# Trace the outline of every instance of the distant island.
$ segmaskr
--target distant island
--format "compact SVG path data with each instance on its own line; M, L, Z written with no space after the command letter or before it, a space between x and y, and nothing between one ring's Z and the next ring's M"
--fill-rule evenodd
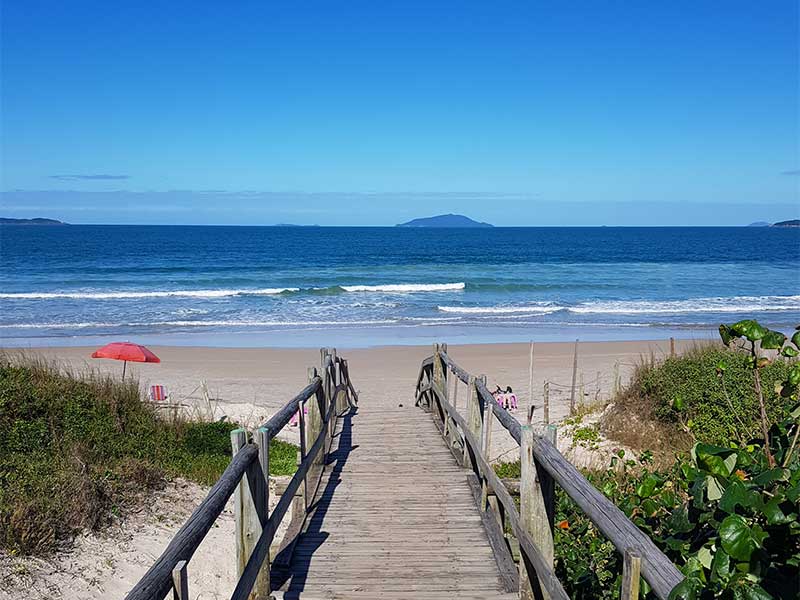
M748 227L770 227L772 223L761 221L757 221L759 222L754 222L748 225Z
M67 225L69 224L58 220L43 218L22 219L12 218L6 218L0 217L0 224L21 225L44 225L48 226L53 225Z
M479 222L463 215L451 214L445 214L431 217L414 219L405 223L396 225L396 227L415 228L489 228L494 226L484 222Z
M800 227L800 219L793 219L795 220L790 220L773 223L772 227L781 227L785 228L792 227Z

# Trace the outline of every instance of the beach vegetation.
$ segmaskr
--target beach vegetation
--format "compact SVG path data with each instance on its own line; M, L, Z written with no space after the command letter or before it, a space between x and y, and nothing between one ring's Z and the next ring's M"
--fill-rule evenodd
M149 493L170 479L180 477L205 485L213 484L231 460L230 431L238 426L227 421L203 422L163 417L143 398L137 382L93 373L75 374L54 363L20 356L1 356L0 361L0 547L14 553L42 553L52 550L79 531L96 529L145 501ZM296 446L273 439L270 466L273 474L290 474L295 470Z
M603 418L601 433L630 447L658 451L670 460L675 451L688 451L695 442L723 445L731 441L742 443L756 435L763 435L762 404L766 419L775 422L785 418L792 406L792 402L775 387L786 380L795 363L789 358L761 360L755 368L752 353L720 345L699 345L684 354L658 361L652 358L642 361L635 370L629 385L622 389ZM756 374L761 385L755 387Z
M790 338L750 320L719 328L725 348L699 347L682 356L644 363L635 374L629 387L622 392L623 399L650 408L649 418L662 421L662 430L681 431L680 443L673 446L673 461L665 467L655 462L653 452L641 451L637 460L626 460L624 450L618 450L607 470L583 473L590 482L620 508L681 570L687 579L670 594L673 599L787 599L800 597L800 446L800 364L794 359L800 352L800 330ZM619 599L623 557L569 497L557 485L554 526L555 571L571 598ZM500 466L505 473L520 472L518 464ZM643 579L640 597L653 597ZM718 416L722 422L713 425L710 414ZM726 406L730 417L722 420Z

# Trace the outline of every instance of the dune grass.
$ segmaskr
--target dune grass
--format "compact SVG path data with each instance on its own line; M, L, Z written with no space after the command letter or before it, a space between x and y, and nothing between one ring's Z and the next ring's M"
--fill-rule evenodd
M671 456L676 451L686 451L695 441L720 445L736 441L743 443L759 434L759 407L753 383L753 374L746 353L735 351L718 344L698 346L681 355L658 361L651 359L642 361L633 374L631 381L613 401L613 407L603 421L602 433L635 449L661 450ZM779 396L774 386L786 378L792 363L781 358L760 370L768 415L772 423L787 416L792 402ZM721 374L720 366L724 366L724 377Z
M163 419L142 398L137 381L118 379L95 373L77 374L65 370L56 364L19 356L1 356L0 361L0 546L14 553L42 553L52 550L79 530L99 528L129 508L145 500L149 491L163 484L167 478L181 477L206 485L213 484L230 461L230 431L238 425L226 422L203 422ZM271 447L271 473L277 475L294 473L297 448L290 444L273 440Z

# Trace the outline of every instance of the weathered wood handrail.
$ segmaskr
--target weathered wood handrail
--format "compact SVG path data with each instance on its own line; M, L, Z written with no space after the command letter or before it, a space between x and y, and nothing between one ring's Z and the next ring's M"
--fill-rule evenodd
M269 572L269 549L279 526L301 486L307 497L304 506L306 519L324 469L324 457L330 450L336 419L357 402L357 393L351 382L346 360L336 356L336 350L321 349L321 377L314 368L309 370L309 384L275 413L265 424L254 432L252 442L248 441L247 432L238 429L231 433L234 455L229 465L203 501L177 533L167 548L127 596L127 600L149 600L162 598L180 582L181 589L175 593L186 594L186 565L232 495L236 492L237 549L241 575L231 598L244 600L255 595L267 597L270 593ZM270 515L268 505L269 442L288 424L294 414L298 414L300 419L301 459L297 469ZM304 403L312 400L308 426L306 431ZM306 448L306 433L313 435L312 447ZM257 541L250 537L254 525L259 531ZM174 571L180 567L180 577L174 580ZM312 473L319 476L316 483L309 479Z
M535 569L540 582L549 594L551 599L569 600L568 596L549 565L545 562L544 558L528 532L522 528L521 520L514 501L489 463L480 450L480 443L471 432L464 418L447 401L441 391L434 385L431 389L437 397L440 405L460 428L463 436L471 451L481 476L485 479L504 508L515 536L519 541L521 547L532 563Z
M667 599L671 590L685 578L666 555L607 498L586 480L576 468L563 457L551 441L540 435L532 435L531 449L536 466L541 469L558 484L612 543L620 554L641 557L641 574L659 598ZM483 381L472 376L449 357L445 347L436 346L436 354L423 362L417 384L418 395L422 397L420 384L426 375L430 383L424 391L434 395L438 409L443 412L457 424L479 472L503 506L514 529L514 505L507 505L510 495L488 464L487 457L482 456L479 443L474 434L475 424L469 423L447 402L446 391L437 386L434 380L435 358L440 359L442 364L461 381L473 387L478 411L482 415L486 406L491 406L491 412L517 443L523 445L523 427L513 416L497 404ZM549 577L549 570L541 576L537 567L537 576L544 588ZM530 550L514 530L521 547L531 560ZM438 414L439 419L446 420L445 414Z
M323 421L323 427L315 442L304 458L287 486L285 491L266 523L232 595L231 600L244 600L249 596L264 561L268 556L270 546L281 522L286 514L295 494L304 480L315 457L325 445L329 426L335 416L333 411L335 396L328 405L327 416Z
M125 598L129 600L150 600L166 596L172 588L172 571L179 561L189 561L200 544L225 506L248 467L257 459L258 449L254 446L250 446L237 454L211 489L206 497L180 529L162 554Z

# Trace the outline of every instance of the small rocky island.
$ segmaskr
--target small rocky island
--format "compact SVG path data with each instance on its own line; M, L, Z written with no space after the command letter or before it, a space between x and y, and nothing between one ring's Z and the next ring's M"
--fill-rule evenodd
M784 228L795 227L800 227L800 219L793 219L795 220L790 220L773 223L772 227L780 227Z
M463 215L453 214L446 214L431 217L414 219L405 223L396 225L396 227L415 228L490 228L494 226L484 222L479 222Z
M0 217L0 224L9 225L43 225L47 226L54 225L68 225L68 223L53 219L43 218L20 219L14 218L8 218Z

